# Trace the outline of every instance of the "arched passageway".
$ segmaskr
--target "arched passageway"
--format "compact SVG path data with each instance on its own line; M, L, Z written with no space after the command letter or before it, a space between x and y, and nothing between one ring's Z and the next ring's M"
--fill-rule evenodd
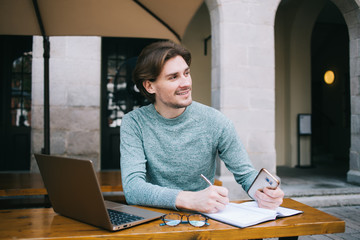
M308 166L319 164L332 164L336 167L341 167L343 176L347 173L348 181L360 182L359 146L359 112L356 107L359 101L358 64L359 47L357 43L360 37L358 31L359 21L356 17L359 11L359 5L353 0L344 1L330 0L315 1L306 0L300 1L284 0L279 3L275 21L275 45L276 71L275 75L276 87L276 136L277 166L282 165L294 167L299 163ZM297 145L297 115L303 113L312 114L312 130L311 137L300 138L300 146ZM333 70L335 74L335 82L329 85L323 82L325 70ZM298 151L302 157L298 159Z

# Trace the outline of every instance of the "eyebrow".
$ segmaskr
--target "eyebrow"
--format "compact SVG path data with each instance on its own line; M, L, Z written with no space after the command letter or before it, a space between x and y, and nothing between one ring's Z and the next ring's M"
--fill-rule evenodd
M166 77L173 76L178 74L178 72L173 72L175 73L170 73L164 76ZM190 70L190 67L187 67L187 68L183 70L186 71Z

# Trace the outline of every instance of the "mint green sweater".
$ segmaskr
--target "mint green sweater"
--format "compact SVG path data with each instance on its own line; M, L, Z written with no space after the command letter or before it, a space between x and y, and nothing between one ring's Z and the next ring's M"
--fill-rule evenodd
M120 146L122 182L126 199L129 204L142 205L165 208L176 209L175 203L178 193L183 190L190 191L197 191L207 188L208 184L199 175L204 174L210 181L215 182L216 157L217 153L220 158L234 175L235 179L246 191L258 173L253 167L244 148L237 135L234 127L230 120L217 110L194 101L180 116L174 119L167 119L158 114L153 104L135 110L126 114L123 118L120 130Z

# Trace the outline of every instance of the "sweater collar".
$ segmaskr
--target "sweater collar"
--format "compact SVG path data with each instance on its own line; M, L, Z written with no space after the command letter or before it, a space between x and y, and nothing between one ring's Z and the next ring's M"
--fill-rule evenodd
M156 111L154 104L151 104L150 110L156 118L158 120L163 123L171 125L173 124L177 124L183 121L187 118L187 117L191 111L193 103L193 101L189 106L188 105L182 114L175 118L169 119L164 117Z

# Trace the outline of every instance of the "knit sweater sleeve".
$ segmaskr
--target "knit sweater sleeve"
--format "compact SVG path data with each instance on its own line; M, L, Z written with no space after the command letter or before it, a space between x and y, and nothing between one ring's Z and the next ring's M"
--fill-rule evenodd
M235 180L240 184L246 192L250 187L258 172L252 165L244 146L243 145L238 136L232 122L227 119L226 123L221 133L219 138L218 149L220 159L224 162L229 171L233 173Z
M122 182L127 204L142 205L164 208L176 209L175 202L176 202L176 198L180 190L163 187L149 183L146 179L146 168L147 160L145 156L143 146L144 146L142 137L141 128L135 120L128 115L125 115L122 121L122 124L120 130L120 142L121 164Z

